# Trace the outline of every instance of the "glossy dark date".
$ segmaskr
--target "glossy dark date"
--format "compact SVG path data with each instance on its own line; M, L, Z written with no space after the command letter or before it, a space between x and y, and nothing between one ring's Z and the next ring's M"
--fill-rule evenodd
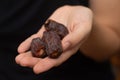
M56 58L60 56L63 51L61 42L60 37L61 36L59 36L53 31L45 31L43 35L43 39L42 40L46 43L46 47L45 51L47 55L51 58Z
M46 24L45 22L45 27L47 31L55 31L60 37L62 39L69 33L67 29L64 25L53 20L48 20Z
M39 38L34 38L31 43L31 51L33 56L36 57L40 57L41 58L45 56L46 54L44 51L45 47L45 43L38 37Z

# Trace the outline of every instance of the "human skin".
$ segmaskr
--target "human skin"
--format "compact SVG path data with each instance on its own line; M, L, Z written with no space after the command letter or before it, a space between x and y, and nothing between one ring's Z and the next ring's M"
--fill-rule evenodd
M57 9L48 19L51 19L63 24L64 25L66 26L69 32L69 34L62 39L62 42L63 52L61 56L58 56L60 57L56 59L52 59L48 57L44 58L36 58L32 56L30 51L27 50L30 48L30 44L33 38L35 38L39 36L42 37L43 33L45 31L44 24L42 27L37 33L31 36L20 44L20 46L18 48L18 52L20 53L16 58L16 62L22 66L27 66L33 68L34 72L37 74L48 70L51 69L51 68L59 65L66 61L67 59L73 55L79 50L80 46L88 36L91 31L92 19L92 11L89 9L85 7L81 6L69 6L67 5ZM59 17L60 16L62 17Z
M90 7L93 12L94 15L93 22L92 30L90 35L86 42L81 46L80 50L84 52L83 53L89 57L90 57L95 60L98 61L103 61L108 59L115 54L120 53L120 0L103 0L105 1L101 0L90 0Z
M82 6L64 6L62 7L57 9L49 18L50 19L52 19L63 24L68 28L69 32L69 34L62 40L63 52L61 56L57 59L51 59L47 57L43 59L39 58L32 57L30 51L27 52L30 46L31 40L36 37L41 36L42 38L42 34L45 29L44 30L44 26L35 34L30 37L21 43L19 47L18 48L18 52L20 53L16 58L16 62L22 66L25 66L33 68L33 71L37 74L48 70L61 64L67 60L70 57L75 54L75 52L79 50L83 52L83 54L97 61L103 61L108 59L113 55L119 53L120 49L120 25L120 1L118 0L94 0L90 0L90 9L87 8Z

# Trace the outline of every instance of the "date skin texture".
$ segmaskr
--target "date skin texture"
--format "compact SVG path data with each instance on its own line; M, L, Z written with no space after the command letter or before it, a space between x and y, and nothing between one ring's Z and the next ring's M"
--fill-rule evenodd
M34 57L38 57L42 58L47 56L51 58L57 58L62 54L63 50L61 41L69 32L67 28L62 24L50 19L47 21L48 22L44 24L46 30L43 32L43 36L40 40L39 36L38 38L34 38L31 43L31 50L32 54Z
M67 29L64 25L53 20L48 20L46 24L45 22L45 29L48 31L55 31L60 37L62 39L69 33Z
M40 57L41 58L45 56L46 55L44 51L45 47L45 43L38 37L36 38L34 38L31 43L31 51L33 56L36 57Z
M53 31L45 31L43 36L43 40L46 44L46 47L45 51L47 55L51 58L56 58L60 56L63 51L61 42L60 37L61 36L59 36Z

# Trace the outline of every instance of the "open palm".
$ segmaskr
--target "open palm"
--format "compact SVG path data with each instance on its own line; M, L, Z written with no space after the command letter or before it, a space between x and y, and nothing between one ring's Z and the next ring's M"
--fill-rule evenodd
M31 51L27 51L29 50L32 39L39 36L40 37L42 37L43 31L45 31L44 26L35 34L34 34L24 41L22 42L18 48L18 52L21 53L17 56L16 57L16 62L22 66L25 66L33 68L33 69L36 74L46 71L63 63L64 62L74 54L75 54L77 50L79 50L81 44L86 40L88 36L91 31L92 17L92 13L89 9L82 6L64 6L62 7L57 9L48 19L51 19L56 21L65 25L69 31L69 33L62 41L63 51L62 55L58 58L56 59L52 59L48 57L42 58L36 58L32 56Z

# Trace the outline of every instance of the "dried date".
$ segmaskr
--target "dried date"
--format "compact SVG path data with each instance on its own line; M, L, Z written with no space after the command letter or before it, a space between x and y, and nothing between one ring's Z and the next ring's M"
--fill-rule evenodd
M36 38L34 38L31 43L31 51L33 56L36 57L40 57L41 58L45 56L46 54L44 51L45 47L45 43L38 37Z
M69 33L68 30L64 25L53 20L48 20L46 24L45 22L45 29L48 31L55 31L60 37L62 39Z
M59 36L53 31L45 31L43 35L42 41L43 40L46 44L46 46L45 51L47 55L51 58L56 58L60 56L63 51L61 41Z

